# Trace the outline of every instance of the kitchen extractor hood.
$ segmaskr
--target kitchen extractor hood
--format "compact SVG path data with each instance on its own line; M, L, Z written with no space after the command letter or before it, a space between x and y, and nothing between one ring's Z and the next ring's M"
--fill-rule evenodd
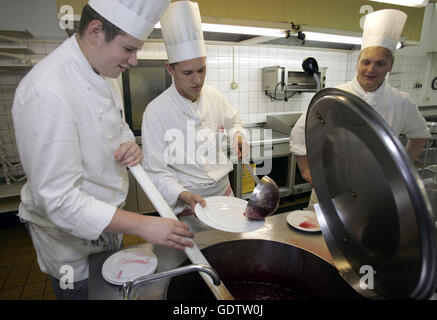
M427 5L428 1L429 0L371 0L369 1L378 2L392 4L402 6L420 7L424 7Z
M233 42L237 43L243 41L249 40L257 37L256 35L240 34L232 33L210 32L204 32L204 39L207 41ZM150 35L149 34L148 40L158 40L163 41L162 33L160 28L154 28ZM78 32L79 26L79 21L74 21L74 25L73 29L67 29L65 30L68 36Z
M251 45L258 44L273 45L288 46L310 48L321 48L345 50L359 50L360 45L343 43L323 42L319 41L305 40L298 39L297 35L292 35L288 37L276 38L268 36L238 33L232 33L216 32L204 31L204 40L212 42L225 42L229 43ZM154 28L149 36L147 41L163 41L161 30L160 28ZM66 29L68 36L78 32L79 22L74 20L73 29Z

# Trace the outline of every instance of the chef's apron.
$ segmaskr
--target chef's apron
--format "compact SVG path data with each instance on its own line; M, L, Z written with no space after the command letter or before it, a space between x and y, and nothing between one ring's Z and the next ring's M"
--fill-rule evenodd
M38 263L42 272L48 274L57 279L61 279L65 274L60 272L67 267L71 267L73 271L73 282L81 281L88 278L89 272L89 266L88 259L91 254L118 249L120 248L123 234L119 234L103 232L97 240L87 240L72 236L68 233L56 228L48 227L42 227L32 223L25 222L31 236L34 247L37 252Z

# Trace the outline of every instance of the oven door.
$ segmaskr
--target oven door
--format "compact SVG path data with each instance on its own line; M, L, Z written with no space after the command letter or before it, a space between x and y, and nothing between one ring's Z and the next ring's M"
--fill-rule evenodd
M138 65L131 68L122 74L123 92L125 111L125 117L127 123L136 136L141 136L141 127L143 114L148 103L154 99L169 87L171 86L172 80L166 69L165 64L168 60L160 59L148 59L144 60L138 60Z

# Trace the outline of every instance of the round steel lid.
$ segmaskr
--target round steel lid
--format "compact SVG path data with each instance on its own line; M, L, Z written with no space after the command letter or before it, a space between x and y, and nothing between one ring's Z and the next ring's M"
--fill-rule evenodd
M358 97L338 89L328 88L318 92L312 100L308 109L306 121L306 145L313 182L319 201L320 209L317 213L322 232L337 268L346 281L362 295L371 298L402 299L426 299L433 293L436 286L436 238L432 212L424 187L403 146L382 118L366 103Z

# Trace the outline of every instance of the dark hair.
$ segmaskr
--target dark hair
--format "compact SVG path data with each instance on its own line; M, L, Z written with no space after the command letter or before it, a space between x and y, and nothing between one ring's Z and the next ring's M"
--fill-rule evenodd
M124 35L127 33L122 30L107 20L98 13L90 6L88 4L84 6L81 16L78 33L81 38L84 35L85 31L91 21L98 20L102 23L102 30L105 35L105 41L108 42L112 41L117 35Z

